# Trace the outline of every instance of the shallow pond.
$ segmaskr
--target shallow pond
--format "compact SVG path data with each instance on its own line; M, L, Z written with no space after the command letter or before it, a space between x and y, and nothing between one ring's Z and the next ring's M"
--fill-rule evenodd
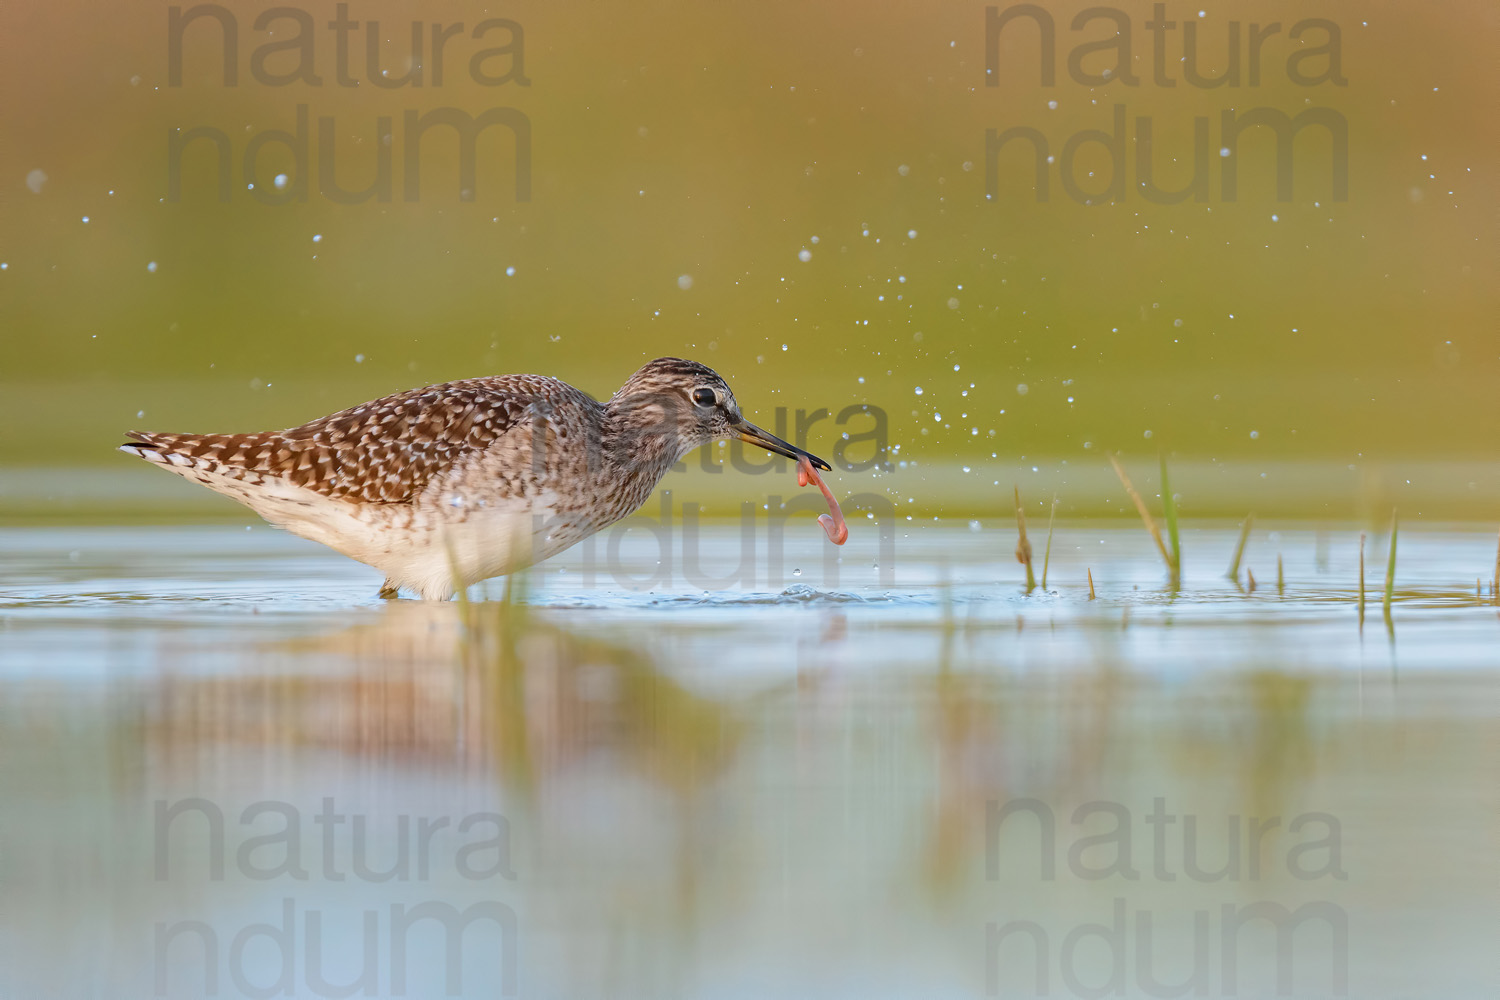
M1237 582L1225 577L1238 525L1188 525L1183 587L1169 590L1152 543L1136 523L1059 523L1044 589L1026 595L1012 526L904 523L886 537L857 523L844 551L798 520L774 543L711 524L664 555L650 530L633 530L447 605L377 601L375 572L262 526L0 529L0 851L6 996L350 995L585 997L1162 996L1179 983L1212 996L1482 996L1500 986L1491 952L1500 924L1496 855L1500 612L1489 592L1496 544L1488 527L1403 528L1391 615L1382 613L1385 538L1368 540L1364 621L1358 608L1358 531L1282 526L1254 533ZM1031 527L1039 571L1045 530Z

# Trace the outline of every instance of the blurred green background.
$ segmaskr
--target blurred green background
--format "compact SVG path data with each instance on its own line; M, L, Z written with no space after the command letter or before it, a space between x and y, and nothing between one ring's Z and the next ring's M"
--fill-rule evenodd
M969 463L1102 463L1104 450L1171 453L1183 462L1300 462L1310 470L1416 458L1484 468L1500 432L1495 266L1495 16L1489 5L1169 4L1164 64L1176 87L1155 83L1151 4L1120 4L1138 84L1083 85L1069 76L1069 53L1115 33L1105 20L1070 28L1083 4L1045 3L1056 24L1056 85L1042 86L1037 27L1021 19L1000 33L994 86L986 86L985 4L435 4L351 3L349 18L379 22L381 64L397 78L410 68L411 19L424 21L422 87L338 86L333 3L310 4L312 65L322 84L265 85L251 75L254 50L297 33L291 19L254 29L265 4L225 3L238 25L238 85L225 87L219 25L205 16L184 29L182 85L169 81L169 6L14 0L0 11L5 127L0 152L0 477L43 466L124 468L112 449L125 429L242 430L287 426L413 384L516 370L554 374L604 397L646 358L675 353L708 362L728 377L749 414L771 424L775 407L882 406L900 459L953 471ZM1052 166L1050 199L1039 201L1025 145L1008 145L996 162L997 197L986 198L986 129L1037 128L1055 153L1081 129L1110 129L1116 103L1128 113L1124 199L1084 206L1066 195ZM423 142L420 199L404 201L405 113L518 108L531 123L531 199L516 200L514 144L504 128L483 133L473 201L459 199L457 143L438 129ZM1329 108L1348 122L1348 200L1332 201L1329 135L1310 127L1295 140L1293 200L1277 199L1274 137L1255 129L1238 143L1239 198L1222 197L1221 113ZM300 104L310 118L309 196L265 205L248 192L240 158L256 133L294 129ZM1179 189L1191 176L1195 116L1208 120L1208 199L1157 205L1136 189L1136 120L1151 118L1158 184ZM375 177L379 117L392 118L393 198L340 205L319 193L319 119L330 118L338 183L359 190ZM219 128L232 145L232 195L221 204L212 144L187 147L180 200L168 197L168 148L173 129ZM501 29L478 41L467 35L484 17L507 17L523 28L522 58L491 56L486 71L521 70L530 84L478 85L469 58L512 39ZM1287 58L1330 42L1325 28L1287 36L1306 17L1334 23L1343 85L1289 80ZM1192 20L1203 74L1222 73L1237 29L1241 81L1207 90L1182 81L1183 23ZM1078 153L1079 183L1101 190L1112 168L1098 143ZM1259 85L1248 82L1249 23L1281 25L1261 46ZM446 42L442 85L430 74L434 22L466 26ZM287 148L267 145L257 172L300 180ZM364 24L350 35L349 73L368 77ZM267 59L270 73L295 69L294 50ZM1116 61L1109 50L1082 56L1091 73ZM1328 76L1329 57L1311 55L1301 70ZM836 432L824 423L808 443L825 449Z

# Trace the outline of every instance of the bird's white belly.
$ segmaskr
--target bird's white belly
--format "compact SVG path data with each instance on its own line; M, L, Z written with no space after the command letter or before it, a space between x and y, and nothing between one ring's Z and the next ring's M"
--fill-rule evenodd
M434 491L433 501L416 505L355 504L332 498L273 477L253 484L196 468L173 469L243 503L271 523L380 570L393 583L429 599L444 600L475 582L523 569L569 547L592 533L594 526L557 512L567 506L552 490L543 490L528 497L455 502L453 494Z
M479 581L523 569L575 543L586 535L559 521L549 496L533 502L511 501L459 512L418 510L408 519L366 517L335 510L330 517L303 518L286 526L291 531L327 545L355 559L379 569L396 585L415 591L429 599L446 599L462 588Z

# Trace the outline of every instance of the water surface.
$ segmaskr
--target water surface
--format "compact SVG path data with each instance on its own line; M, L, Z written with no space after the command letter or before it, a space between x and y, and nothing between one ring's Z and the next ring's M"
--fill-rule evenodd
M1368 540L1369 603L1359 621L1356 530L1285 527L1255 533L1237 583L1225 578L1235 525L1189 526L1183 587L1171 591L1145 532L1124 522L1060 524L1043 589L1026 594L1012 534L992 526L902 523L886 542L866 526L837 554L801 521L790 524L780 561L757 549L744 561L734 527L706 527L694 553L662 555L648 532L568 553L512 584L473 588L468 604L377 601L375 572L262 526L39 528L0 531L0 763L4 982L12 996L251 996L262 987L326 997L341 983L412 996L649 997L1086 995L1101 983L1138 997L1199 975L1208 995L1272 996L1285 976L1300 997L1482 996L1498 984L1490 949L1500 925L1495 876L1498 609L1471 581L1493 565L1493 534L1478 526L1403 530L1389 628L1379 603L1385 539ZM708 590L688 578L737 565L749 585ZM1262 913L1292 915L1286 953Z

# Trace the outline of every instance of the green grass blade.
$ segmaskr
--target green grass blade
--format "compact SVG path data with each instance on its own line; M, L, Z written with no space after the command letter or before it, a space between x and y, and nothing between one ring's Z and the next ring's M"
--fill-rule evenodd
M1164 453L1160 457L1161 487L1166 525L1171 557L1170 568L1174 584L1179 582L1181 573L1181 557L1177 510L1174 497L1171 490L1166 459Z
M1041 587L1045 591L1047 587L1048 568L1050 561L1050 551L1052 542L1055 519L1055 513L1057 505L1057 496L1054 495L1049 516L1048 532L1044 550L1044 560L1041 581Z
M1365 613L1366 592L1365 583L1365 561L1366 533L1361 531L1359 542L1359 570L1358 597L1359 617L1362 626Z
M1384 605L1388 611L1392 602L1393 596L1397 551L1398 521L1397 511L1393 510L1391 525L1389 551L1384 596Z
M1026 591L1028 595L1036 587L1032 561L1032 548L1027 535L1024 510L1017 485L1015 489L1015 498L1018 535L1016 554L1017 561L1022 563L1025 567L1026 573Z
M1226 575L1233 580L1238 580L1239 569L1245 548L1253 525L1254 516L1251 512L1243 522L1241 531L1229 570Z
M1160 531L1141 496L1134 488L1123 466L1114 454L1108 456L1113 467L1124 488L1134 504L1170 572L1172 568L1172 558L1161 535Z

